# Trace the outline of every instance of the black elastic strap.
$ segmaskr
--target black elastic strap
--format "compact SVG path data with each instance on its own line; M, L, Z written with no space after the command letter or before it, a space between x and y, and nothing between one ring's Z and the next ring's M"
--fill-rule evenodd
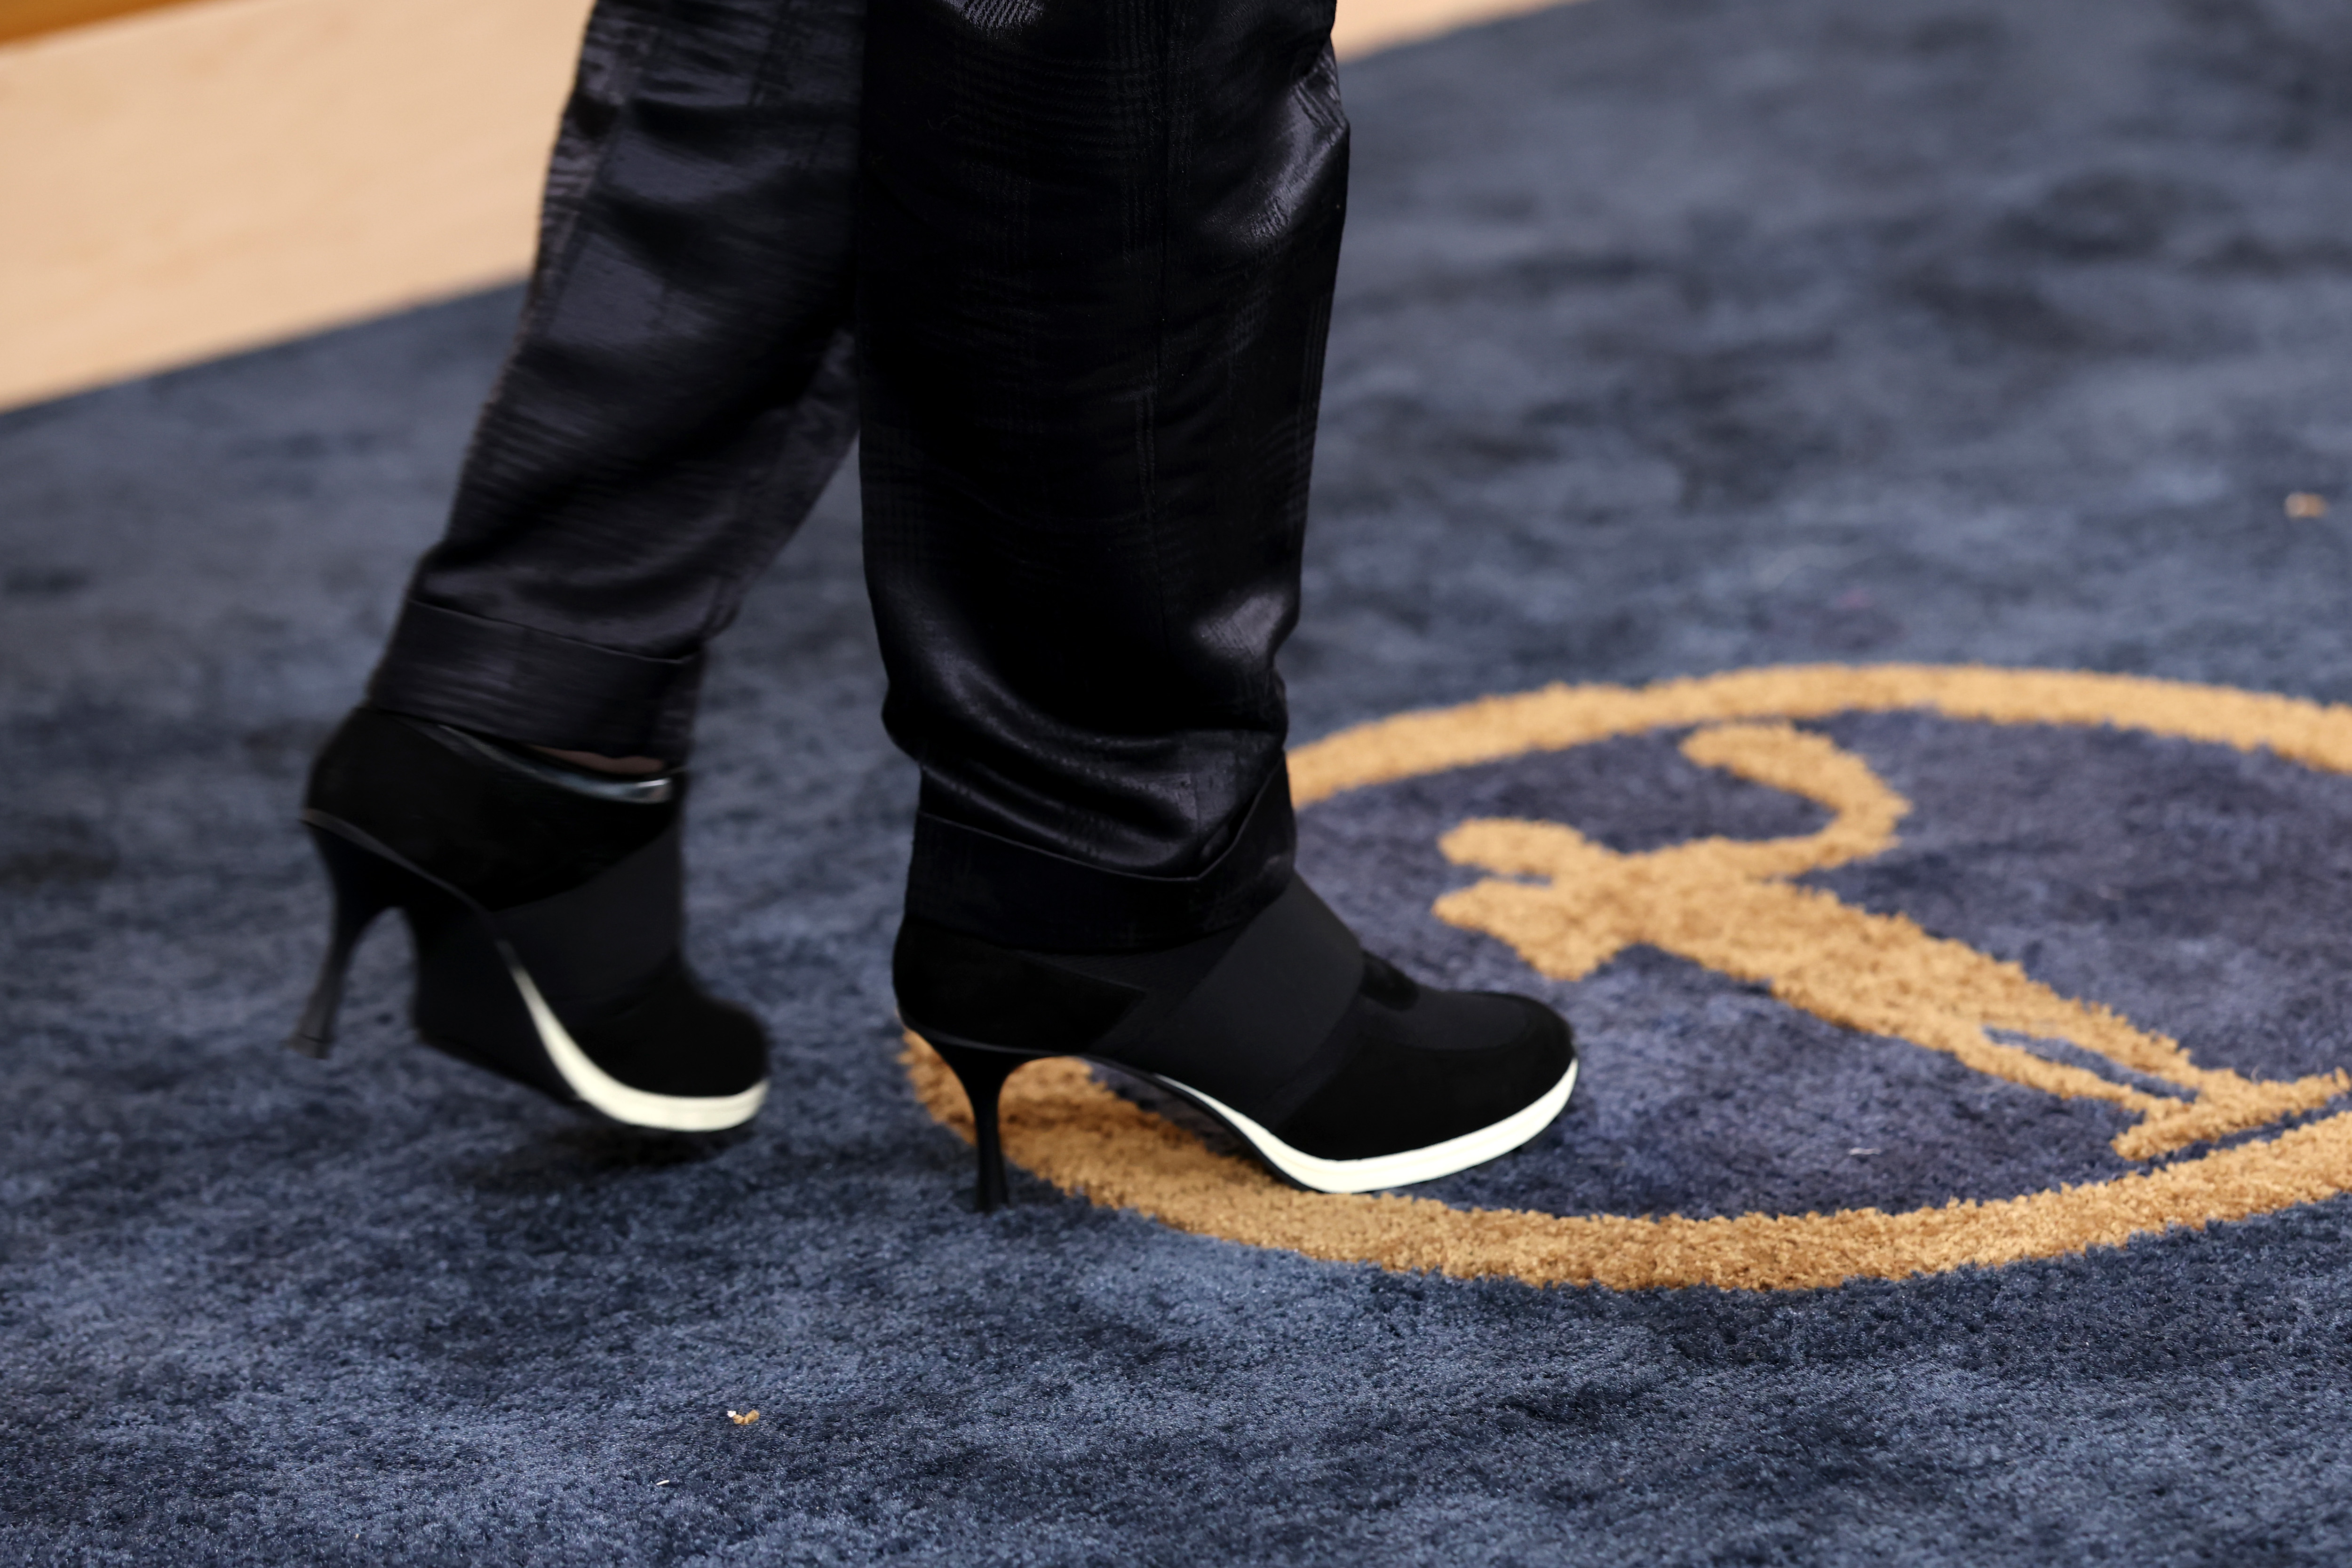
M499 911L489 918L499 936L510 946L550 1002L629 994L677 951L682 934L682 866L680 825L674 821L658 837L579 886L535 902Z
M1295 1097L1301 1079L1359 991L1364 974L1364 956L1356 937L1306 883L1294 876L1281 896L1245 925L1204 977L1166 1011L1139 1009L1104 1041L1104 1054L1182 1082L1254 1117Z

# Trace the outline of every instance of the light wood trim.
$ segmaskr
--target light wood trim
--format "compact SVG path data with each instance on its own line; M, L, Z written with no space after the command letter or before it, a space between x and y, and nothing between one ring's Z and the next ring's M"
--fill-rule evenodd
M0 0L0 22L144 4L147 10L0 45L0 205L9 237L0 248L0 407L23 403L316 330L519 277L530 261L537 193L590 0ZM1546 3L1549 0L1342 0L1336 38L1349 56Z
M1334 37L1341 54L1360 53L1507 15L1539 8L1554 0L1349 0L1341 5ZM182 4L191 0L0 0L0 44Z
M0 248L0 404L27 402L295 335L512 277L528 262L538 189L587 0L202 0L0 49L0 212L8 215L9 243Z
M1430 37L1461 28L1549 8L1567 0L1339 0L1333 37L1336 52L1344 59Z
M143 11L186 2L183 0L0 0L0 44L104 21Z

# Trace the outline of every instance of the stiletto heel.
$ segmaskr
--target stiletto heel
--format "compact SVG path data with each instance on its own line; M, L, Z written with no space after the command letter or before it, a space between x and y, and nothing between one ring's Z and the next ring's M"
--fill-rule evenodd
M1009 1188L1000 1139L999 1109L1002 1088L1013 1071L1038 1057L1034 1054L969 1046L926 1036L927 1040L955 1074L964 1091L972 1112L978 1164L973 1202L978 1212L989 1213L1008 1204Z
M330 877L333 904L329 946L299 1026L287 1043L295 1052L317 1060L326 1059L333 1043L347 969L358 941L379 915L401 901L403 873L375 856L332 833L312 827L309 831Z

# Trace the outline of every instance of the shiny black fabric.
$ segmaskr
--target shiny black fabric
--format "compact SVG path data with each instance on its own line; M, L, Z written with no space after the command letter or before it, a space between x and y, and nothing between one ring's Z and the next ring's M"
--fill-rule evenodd
M424 561L372 695L382 706L545 746L682 758L704 645L803 516L862 421L868 580L892 684L885 720L925 775L908 908L925 919L1040 949L1164 946L1246 918L1287 883L1291 835L1276 650L1295 620L1307 478L1344 196L1346 134L1328 46L1330 0L1042 0L986 5L936 0L708 0L697 5L605 0L594 16L550 184L542 251L522 329L471 452L448 536Z
M604 0L593 14L548 180L538 262L517 339L470 449L446 537L424 559L371 695L379 705L521 741L620 755L684 758L706 641L731 620L745 588L803 517L856 434L848 341L863 0Z

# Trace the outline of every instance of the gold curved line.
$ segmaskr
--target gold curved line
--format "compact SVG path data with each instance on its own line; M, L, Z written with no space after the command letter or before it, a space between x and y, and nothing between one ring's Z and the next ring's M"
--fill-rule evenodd
M2291 697L2149 678L2071 672L1891 664L1876 666L1785 666L1669 681L1647 687L1551 685L1530 693L1484 698L1452 708L1410 712L1343 730L1289 754L1294 801L1303 807L1350 789L1643 731L1735 720L1822 718L1842 713L1924 709L1958 719L2010 724L2105 725L2250 750L2263 747L2320 770L2352 774L2352 709Z
M1254 1164L1213 1152L1192 1134L1108 1092L1076 1060L1057 1059L1024 1067L1005 1084L1000 1122L1008 1158L1066 1193L1140 1214L1180 1230L1332 1260L1466 1278L1506 1276L1537 1286L1596 1284L1623 1290L1702 1285L1745 1290L1825 1288L1855 1278L1897 1279L2121 1246L2135 1237L2244 1218L2335 1196L2352 1186L2352 1112L2148 1172L1992 1201L1956 1200L1939 1207L1706 1218L1553 1215L1518 1210L1455 1208L1431 1199L1394 1195L1328 1195L1284 1186ZM901 1058L918 1098L934 1117L970 1140L971 1114L950 1071L911 1034Z

